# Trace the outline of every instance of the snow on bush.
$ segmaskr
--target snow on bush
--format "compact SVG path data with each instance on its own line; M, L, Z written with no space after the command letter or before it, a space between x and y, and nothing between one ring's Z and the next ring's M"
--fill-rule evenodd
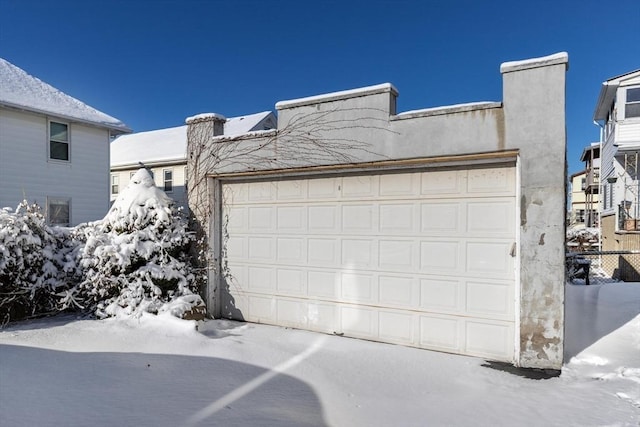
M38 205L23 201L14 212L7 208L0 209L0 323L6 323L10 318L25 317L40 313L54 311L56 304L55 294L64 279L62 257L71 250L62 243L53 229L48 227Z
M66 307L77 305L92 311L99 317L136 314L144 312L158 313L167 310L167 303L179 299L188 301L188 308L203 303L196 293L194 276L189 257L189 246L191 238L186 221L168 196L154 185L153 180L146 169L140 169L131 179L130 183L121 193L104 219L77 229L74 236L80 243L77 255L77 262L83 279L66 293L64 303Z
M164 312L181 317L186 313L201 310L204 304L196 291L196 282L189 252L192 235L188 230L186 221L168 196L156 187L148 171L141 168L131 179L130 185L123 190L104 219L70 228L49 227L37 207L22 203L14 214L8 209L0 210L0 315L5 319L45 313L54 309L88 311L101 318L120 315L138 315L143 312L160 313Z

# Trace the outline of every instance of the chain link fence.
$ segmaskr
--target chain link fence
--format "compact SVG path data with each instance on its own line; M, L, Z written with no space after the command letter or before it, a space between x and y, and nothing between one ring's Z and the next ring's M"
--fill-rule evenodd
M628 282L640 282L640 251L588 251L576 253L568 253L566 259L568 277L573 283L598 284L621 281Z

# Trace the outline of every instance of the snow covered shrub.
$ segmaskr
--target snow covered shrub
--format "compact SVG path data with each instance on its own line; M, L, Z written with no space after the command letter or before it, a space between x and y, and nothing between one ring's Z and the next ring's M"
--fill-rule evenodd
M67 291L63 298L63 307L77 306L92 311L100 318L122 314L158 313L167 310L177 315L203 303L196 291L194 276L189 256L189 246L191 238L186 221L168 196L161 190L155 187L153 180L146 169L140 169L131 179L130 183L121 193L103 220L76 228L72 234L79 247L76 256L78 268L82 277L78 284Z
M0 209L0 324L13 319L54 311L56 303L55 293L60 283L59 276L60 255L64 254L63 242L58 239L56 234L46 223L45 219L37 205L23 201L13 213L9 208Z

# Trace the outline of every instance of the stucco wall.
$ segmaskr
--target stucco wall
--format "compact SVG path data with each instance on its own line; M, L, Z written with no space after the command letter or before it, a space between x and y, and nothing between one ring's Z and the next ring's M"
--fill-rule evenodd
M270 144L274 137L244 139L241 144L266 147L261 152L264 160L250 164L230 163L205 172L211 175L207 185L214 184L215 175L233 173L254 173L258 170L281 169L322 165L349 164L360 167L364 164L382 167L389 161L464 162L510 157L516 163L519 174L518 190L520 203L518 241L514 255L517 259L519 284L517 306L521 312L516 322L520 332L515 364L525 367L561 368L563 353L564 305L564 247L566 199L565 75L568 61L566 54L502 65L503 101L422 110L396 115L395 107L396 89L388 84L355 91L284 102L276 104L279 114L277 144ZM320 142L344 142L340 146L347 160L330 156L312 161L304 153L284 165L277 161L279 152L296 146L306 131ZM320 123L309 121L296 132L289 132L296 123L311 117L320 117L324 122ZM216 228L215 214L211 221L205 228ZM188 152L197 148L190 140ZM218 260L219 254L213 253L212 260ZM214 236L210 243L217 244Z

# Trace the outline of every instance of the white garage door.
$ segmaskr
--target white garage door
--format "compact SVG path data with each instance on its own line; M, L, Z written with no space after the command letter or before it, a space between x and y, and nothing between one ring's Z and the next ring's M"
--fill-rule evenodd
M247 321L279 325L508 361L514 359L514 319L515 259L511 253L515 245L515 170L512 166L451 170L223 184L224 241L229 289L223 293L224 307L232 303Z

